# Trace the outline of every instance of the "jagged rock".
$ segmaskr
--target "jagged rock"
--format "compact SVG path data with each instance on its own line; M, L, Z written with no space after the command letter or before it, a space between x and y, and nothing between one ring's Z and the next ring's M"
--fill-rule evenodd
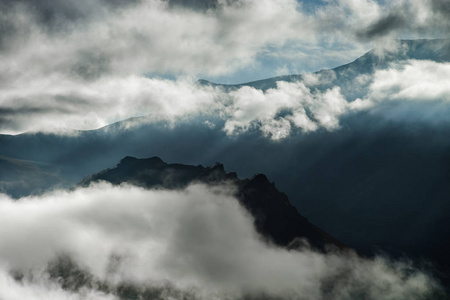
M256 229L259 233L279 246L293 247L297 244L292 241L301 238L306 239L313 248L325 251L328 244L341 249L347 248L345 245L309 222L306 218L299 214L295 207L291 205L287 196L276 188L264 174L258 174L250 179L238 179L236 172L226 173L223 164L218 163L213 167L194 166L179 164L167 164L158 157L153 157L145 159L140 159L127 156L114 168L105 170L84 179L80 184L84 186L97 181L106 181L116 185L125 182L148 188L161 187L171 189L178 189L186 187L189 183L200 182L210 184L216 184L224 182L231 182L237 186L236 196L239 201L253 216Z

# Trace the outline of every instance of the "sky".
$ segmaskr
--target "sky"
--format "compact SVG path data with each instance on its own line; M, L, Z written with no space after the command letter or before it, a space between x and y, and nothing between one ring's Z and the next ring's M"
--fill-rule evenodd
M444 0L398 0L394 1L352 0L307 1L283 0L251 0L169 1L157 0L115 1L97 0L67 1L58 0L32 1L23 0L17 1L1 0L0 66L2 71L0 78L1 96L0 133L14 134L30 131L54 132L62 129L94 129L131 117L143 115L186 116L197 110L197 98L180 99L174 94L184 94L188 88L194 93L206 94L204 90L191 87L199 78L219 83L241 83L281 75L305 73L338 66L352 61L376 46L387 47L396 39L431 38L446 38L450 27L448 2ZM162 105L159 100L146 93L154 93L168 96L177 105ZM213 101L205 109L212 109L218 98Z
M13 158L30 159L61 168L61 178L75 181L116 163L125 155L167 156L169 162L205 164L211 161L226 161L226 167L245 175L266 172L282 191L298 197L291 201L317 225L361 246L371 247L372 240L405 249L419 240L437 244L441 261L448 262L448 221L448 139L442 138L450 129L450 2L446 0L185 0L0 0L0 133L2 155ZM250 215L237 203L232 186L192 185L181 191L147 190L124 184L118 187L103 183L90 186L44 192L15 200L0 192L0 299L117 299L119 291L127 286L134 291L158 290L164 299L194 296L199 299L250 299L264 296L291 299L396 299L423 299L439 285L431 273L406 259L393 260L379 254L370 258L342 252L319 253L308 248L290 251L276 247L255 232ZM83 287L63 288L57 271L60 265L70 267L85 280ZM291 74L303 75L232 87L198 82L201 78L215 83L234 84ZM431 39L425 42L401 42L405 39ZM76 131L97 129L124 120L97 132ZM31 184L12 178L12 184ZM13 138L2 135L30 134ZM398 226L403 219L408 225Z

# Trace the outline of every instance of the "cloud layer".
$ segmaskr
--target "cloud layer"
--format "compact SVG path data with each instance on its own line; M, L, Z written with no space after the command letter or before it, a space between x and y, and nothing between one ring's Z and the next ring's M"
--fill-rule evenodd
M231 118L224 130L229 133L248 128L251 122L260 122L263 133L274 138L286 137L290 127L310 131L319 128L333 129L339 127L338 117L346 110L337 88L317 93L314 88L306 89L300 85L280 84L276 91L261 92L243 89L229 96L211 88L187 86L193 77L204 76L212 78L239 78L244 72L254 72L251 78L262 76L269 77L280 72L304 72L345 63L357 57L382 38L415 37L443 37L450 28L446 1L434 0L427 1L401 0L387 3L368 0L359 1L339 0L325 2L320 5L312 5L294 0L189 1L182 5L176 1L149 0L135 1L111 1L97 0L69 1L49 0L36 2L25 0L17 1L1 0L0 67L2 71L0 78L0 129L2 133L18 133L26 131L59 131L63 128L92 129L130 117L149 114L173 121L173 117L188 117L203 110ZM278 108L291 110L289 118L279 117ZM263 103L264 108L250 113L247 108ZM159 75L179 78L172 81L157 79ZM281 104L267 103L278 97L285 97ZM374 86L373 96L378 97L381 86ZM440 88L448 84L442 76ZM416 63L410 68L421 68ZM421 80L434 80L428 76ZM431 74L432 69L423 70Z
M428 1L400 0L383 4L370 0L357 1L341 0L332 1L308 11L304 9L301 1L292 0L234 1L217 1L215 5L205 5L217 8L205 10L186 9L181 6L172 6L163 0L123 1L85 0L76 2L50 1L3 1L4 14L1 19L5 29L2 35L2 54L19 70L26 70L28 74L38 67L45 73L56 72L90 79L110 73L138 74L143 72L174 73L217 75L231 73L241 69L250 67L263 57L291 55L305 56L300 62L307 64L310 56L319 51L321 55L329 51L335 52L337 57L349 59L358 52L354 52L348 57L349 51L367 49L368 45L358 46L358 39L362 37L369 40L382 37L444 37L449 28L448 13L443 2L439 0ZM190 1L201 3L208 1Z
M141 122L163 121L172 124L184 120L204 118L207 126L220 126L230 136L252 129L260 130L263 135L275 140L286 138L296 131L309 132L323 129L331 131L340 128L341 119L358 112L365 111L396 122L413 122L440 123L449 121L447 113L450 103L450 92L448 81L450 77L450 64L423 60L405 60L392 63L385 69L378 69L372 74L363 74L352 81L353 93L364 95L352 102L348 100L337 83L332 84L336 77L333 71L320 75L309 74L294 82L278 81L275 88L264 90L249 86L228 90L223 87L197 84L188 78L173 80L150 78L141 76L109 77L81 84L75 81L61 79L56 87L53 83L55 78L49 77L29 82L26 90L15 87L6 87L0 96L1 105L0 126L4 133L18 133L26 131L59 132L72 129L95 129L118 121L137 116L147 116Z
M426 295L437 287L431 278L404 262L390 262L384 258L364 259L350 253L321 254L309 250L289 251L267 244L254 231L251 218L232 195L233 188L229 186L208 187L201 185L193 185L182 191L146 190L130 186L113 187L107 184L101 184L69 192L58 191L38 197L23 198L16 202L2 194L0 202L0 244L0 298L24 297L31 299L116 299L120 294L118 287L126 284L138 290L153 288L169 289L166 293L185 293L203 299L222 299L261 296L303 299L359 299L363 294L366 299L414 299ZM62 289L65 274L56 272L62 277L55 277L52 267L63 256L72 262L64 264L68 273L71 265L83 271L85 275L75 277L86 286ZM98 289L99 282L103 282L108 288Z

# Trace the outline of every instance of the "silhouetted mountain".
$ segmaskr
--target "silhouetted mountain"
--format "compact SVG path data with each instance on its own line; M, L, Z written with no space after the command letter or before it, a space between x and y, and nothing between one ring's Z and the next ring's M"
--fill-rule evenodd
M42 134L0 135L0 154L10 158L51 164L58 177L54 179L72 186L85 176L113 166L126 155L145 157L163 154L168 161L182 161L192 165L221 162L245 178L261 171L277 184L278 188L287 194L292 203L313 223L361 253L371 254L379 250L433 261L450 278L450 179L450 123L440 120L437 125L432 122L398 122L365 112L343 116L340 120L341 129L331 132L319 130L313 133L294 132L286 140L274 142L262 137L259 131L251 129L236 136L228 136L223 131L224 121L198 118L194 120L181 121L170 127L164 122L127 126L129 121L119 122L98 130L76 132L73 136L68 135ZM448 61L450 53L448 46L449 40L402 41L406 51L384 57L385 61L410 58ZM348 73L347 82L359 73L372 72L374 66L380 65L380 56L371 51L350 64L334 69L337 77ZM8 182L22 183L24 193L41 191L42 187L31 182L20 181L17 172L12 172L0 167L1 191L18 196L20 185L12 191ZM247 84L263 88L265 83L273 86L277 80L295 80L295 74ZM422 115L423 109L432 103L407 103L415 106L407 113ZM445 115L448 109L446 105L438 105L439 110ZM205 125L204 121L216 121L214 129Z
M344 244L310 223L307 219L300 215L290 203L287 196L279 191L263 174L259 174L250 179L239 179L234 172L229 173L225 172L223 165L218 163L213 167L194 166L179 164L167 164L158 157L154 157L146 159L139 159L127 156L115 167L87 177L80 184L84 186L97 181L106 181L113 184L128 183L148 188L161 187L171 189L177 189L185 187L191 183L198 182L212 184L230 182L237 186L236 196L239 201L251 214L254 218L257 231L278 245L293 247L306 246L298 239L305 238L312 247L325 251L327 247L333 245L340 249L348 249Z

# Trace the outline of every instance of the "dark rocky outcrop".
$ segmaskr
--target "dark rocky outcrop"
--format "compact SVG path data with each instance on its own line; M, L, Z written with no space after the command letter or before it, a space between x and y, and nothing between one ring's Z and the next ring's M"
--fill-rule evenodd
M274 183L271 183L265 175L259 174L250 179L239 179L235 172L227 173L222 164L218 163L213 167L194 166L179 164L169 164L156 157L141 159L127 156L114 168L105 170L84 179L80 184L85 186L95 181L106 181L113 184L128 183L147 188L153 188L158 187L172 189L178 189L186 187L190 183L198 182L212 184L228 182L237 186L236 197L255 219L254 223L258 232L279 246L294 247L309 245L318 250L326 251L330 246L339 249L347 248L344 244L310 223L307 219L299 214L295 207L291 205L287 196L276 188Z

